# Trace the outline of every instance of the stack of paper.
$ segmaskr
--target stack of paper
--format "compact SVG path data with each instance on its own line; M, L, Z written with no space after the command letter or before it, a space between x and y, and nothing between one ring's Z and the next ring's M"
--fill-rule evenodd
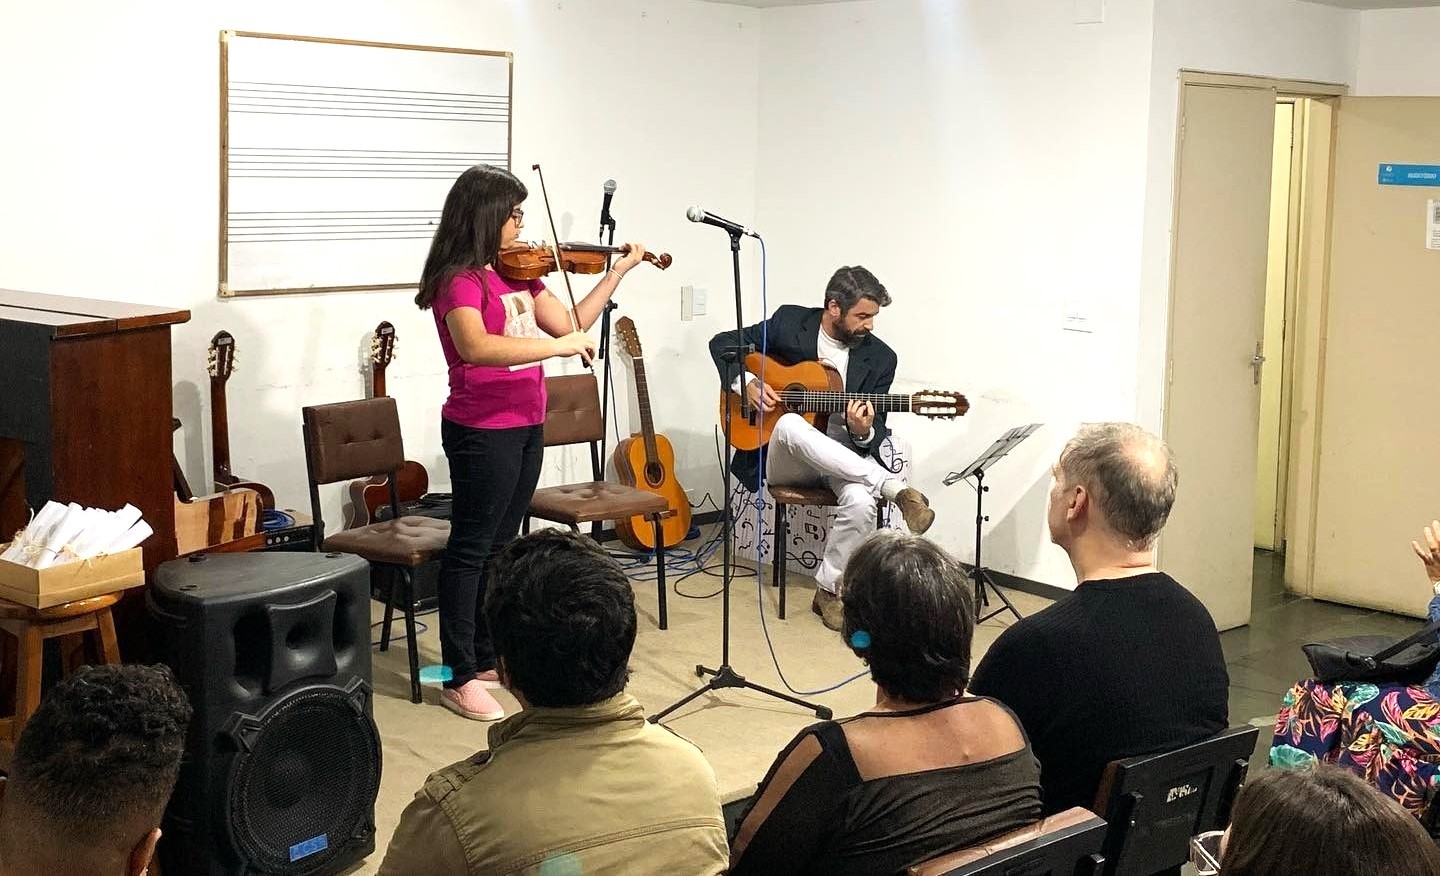
M73 503L65 505L50 501L0 554L0 559L37 569L124 551L138 546L154 532L141 518L141 511L128 504L118 511L82 507Z

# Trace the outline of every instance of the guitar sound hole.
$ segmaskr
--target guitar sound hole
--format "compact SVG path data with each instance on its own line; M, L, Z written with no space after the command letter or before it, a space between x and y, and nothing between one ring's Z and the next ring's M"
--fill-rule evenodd
M647 464L645 467L645 478L648 484L653 487L658 487L664 482L664 470L662 466L658 464Z

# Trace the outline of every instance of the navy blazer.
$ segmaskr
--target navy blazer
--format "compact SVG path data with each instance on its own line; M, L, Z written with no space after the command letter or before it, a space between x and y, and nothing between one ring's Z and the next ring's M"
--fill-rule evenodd
M766 322L744 328L739 343L759 352L763 344L767 354L786 365L817 360L822 309L782 304ZM895 351L872 334L851 349L845 380L846 392L882 394L890 392L897 364ZM754 490L763 457L763 448L759 451L735 451L731 464L731 471L748 489ZM724 351L737 346L736 331L719 333L710 340L710 353L719 373L723 388L728 388L737 372L721 358ZM876 411L874 422L874 437L867 447L841 441L859 455L878 457L878 449L889 432L885 412Z

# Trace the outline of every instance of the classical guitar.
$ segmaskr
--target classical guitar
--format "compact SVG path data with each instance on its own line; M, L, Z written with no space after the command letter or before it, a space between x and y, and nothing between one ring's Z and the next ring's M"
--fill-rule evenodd
M969 409L969 403L961 393L930 390L909 394L886 394L845 392L841 375L826 364L813 361L787 366L770 357L751 352L745 359L745 371L760 376L780 397L782 403L766 414L747 404L742 412L742 398L728 389L721 394L721 417L731 416L731 445L738 450L754 450L768 443L776 421L786 412L798 412L822 432L827 428L829 414L843 413L852 400L867 400L877 412L907 412L930 418L947 419L964 415Z
M213 337L207 352L207 369L210 379L212 434L212 457L214 486L218 491L241 488L253 490L260 495L262 508L267 510L275 508L275 498L272 490L263 484L242 479L234 474L231 465L228 429L228 410L226 385L236 366L236 341L228 331L221 330Z
M641 432L619 442L615 448L613 458L618 477L623 484L656 494L666 499L671 513L661 519L661 539L665 548L673 547L685 540L691 525L691 510L687 494L676 478L674 450L669 440L654 430L642 348L634 323L629 317L621 317L616 323L616 333L621 346L633 359L637 398L641 421ZM617 521L616 531L620 541L635 549L654 551L656 538L653 524L644 514Z
M378 476L351 482L350 491L353 504L352 526L362 526L376 521L378 509L390 503L389 476ZM397 339L394 327L387 321L382 321L372 334L369 359L372 379L372 397L386 396L386 370L396 354ZM401 506L416 502L427 493L429 483L428 473L422 464L407 459L395 474L398 497Z

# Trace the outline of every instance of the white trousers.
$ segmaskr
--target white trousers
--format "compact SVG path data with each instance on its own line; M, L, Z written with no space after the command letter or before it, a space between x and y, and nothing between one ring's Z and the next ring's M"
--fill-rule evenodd
M821 562L815 573L817 584L830 593L839 594L843 569L851 554L875 528L876 506L884 481L898 477L868 456L861 456L815 428L798 414L788 412L777 421L767 448L767 481L778 486L826 486L837 496L839 503L835 520L830 529Z

